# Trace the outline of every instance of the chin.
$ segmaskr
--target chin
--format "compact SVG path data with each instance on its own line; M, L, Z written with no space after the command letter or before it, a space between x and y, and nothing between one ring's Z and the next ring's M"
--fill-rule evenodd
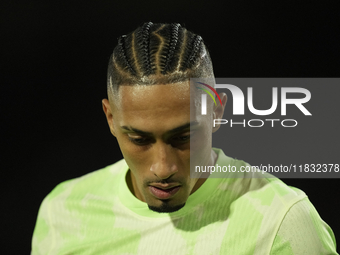
M184 204L175 205L171 205L167 202L169 201L163 200L165 201L161 201L161 205L160 206L156 206L150 205L148 204L149 209L156 212L161 213L168 213L175 212L179 210L185 206L185 202Z

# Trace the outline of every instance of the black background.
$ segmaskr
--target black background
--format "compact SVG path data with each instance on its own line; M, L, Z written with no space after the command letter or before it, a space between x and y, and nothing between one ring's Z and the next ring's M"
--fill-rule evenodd
M171 1L165 2L127 1L16 1L5 0L0 3L1 34L1 148L1 230L2 250L9 254L29 254L32 235L39 206L45 196L60 182L77 177L115 162L122 157L117 143L110 133L102 109L101 100L106 97L106 76L108 59L120 35L128 33L144 22L179 22L190 30L201 35L211 53L216 77L339 77L340 70L339 37L339 13L335 5L337 1L315 3L311 1L300 2L294 1L270 2L260 1L227 1L223 4L213 1ZM338 179L285 179L284 181L305 191L323 219L333 228L336 237L340 236L339 213L339 200ZM334 109L334 118L338 118L338 109ZM335 136L334 143L338 144L339 137Z

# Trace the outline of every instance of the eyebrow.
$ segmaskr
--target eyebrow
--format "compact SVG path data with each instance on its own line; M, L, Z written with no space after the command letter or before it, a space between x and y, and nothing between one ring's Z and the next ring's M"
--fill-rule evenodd
M187 128L199 125L199 122L197 121L193 121L189 123L187 123L185 124L175 128L168 131L166 132L171 134L173 133L176 133L183 130L187 129ZM125 126L121 126L121 128L128 131L132 131L139 134L147 136L151 136L152 134L153 133L144 131L131 127Z

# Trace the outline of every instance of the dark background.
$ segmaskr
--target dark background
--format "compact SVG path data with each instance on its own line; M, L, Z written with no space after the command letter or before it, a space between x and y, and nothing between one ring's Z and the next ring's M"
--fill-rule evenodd
M201 35L211 53L216 77L339 77L340 70L339 37L339 13L335 5L337 1L316 3L311 1L300 2L292 1L269 3L262 1L227 1L222 5L212 1L185 1L151 2L139 1L15 1L5 0L0 3L1 34L1 142L1 230L2 250L9 254L29 254L32 235L39 206L45 196L60 182L80 176L115 162L122 157L117 143L110 133L102 109L101 100L106 97L106 75L108 59L120 35L128 33L144 22L179 22L190 30ZM305 191L323 219L331 226L338 240L340 235L339 214L339 179L285 179L284 181ZM332 109L334 118L338 118L338 109ZM335 135L332 150L338 142L339 137ZM262 155L260 147L255 153ZM237 156L247 161L242 154Z

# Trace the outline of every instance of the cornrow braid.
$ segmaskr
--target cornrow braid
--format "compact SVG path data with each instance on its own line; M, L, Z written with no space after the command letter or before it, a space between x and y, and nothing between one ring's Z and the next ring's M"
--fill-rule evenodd
M149 50L150 36L150 29L153 24L152 22L146 22L148 23L144 23L144 24L140 30L138 32L138 37L137 41L141 48L141 53L142 65L144 70L144 74L146 75L149 75L153 73L153 71L150 62L150 54Z
M150 30L150 34L149 36L150 40L149 44L150 54L150 61L151 67L155 74L160 72L161 71L163 66L164 66L164 54L166 51L166 42L168 39L167 26L164 24L159 23L157 24L153 24L153 25Z
M125 47L125 43L126 35L123 35L119 37L118 42L118 46L120 47L120 51L123 58L125 62L126 66L127 67L131 74L136 75L136 72L132 67L128 60Z
M186 50L184 54L185 54L182 63L180 70L183 71L190 68L195 65L197 54L200 49L201 37L198 35L190 35L190 38L188 35L190 41L187 44Z
M169 65L171 60L172 60L175 53L175 50L178 39L178 34L180 26L181 25L177 23L173 23L172 25L171 23L171 30L170 41L168 51L168 55L167 53L165 64L161 74L165 75L169 70Z
M192 51L190 56L188 60L188 64L191 66L192 66L196 63L197 55L200 49L201 49L200 45L202 41L202 37L198 35L196 35L195 39L193 41Z
M113 88L109 91L116 91L120 85L141 85L168 84L186 81L191 78L214 77L212 65L210 57L201 37L187 30L179 24L175 23L169 24L146 22L129 34L122 36L118 39L118 44L115 48L109 62L108 71L108 89Z

